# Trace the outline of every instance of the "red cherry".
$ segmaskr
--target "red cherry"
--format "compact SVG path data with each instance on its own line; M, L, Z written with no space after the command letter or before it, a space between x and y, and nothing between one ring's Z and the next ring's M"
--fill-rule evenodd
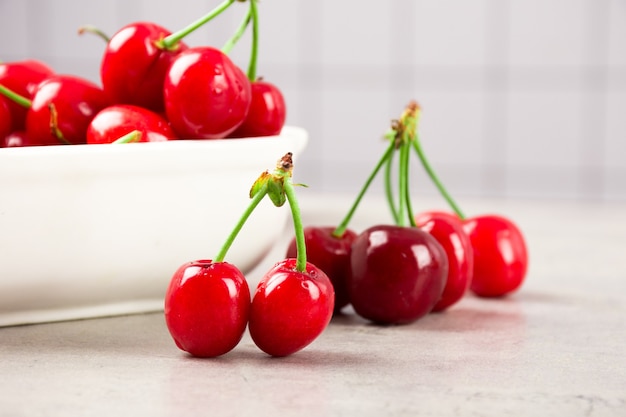
M179 54L173 62L166 76L164 89L165 95L165 104L167 117L179 137L189 139L209 139L224 138L236 129L242 123L250 108L251 92L250 83L245 74L220 50L208 46L191 48Z
M140 131L140 138L139 142L158 142L176 139L175 135L166 119L160 115L144 108L132 105L125 105L121 104L107 107L99 112L92 120L87 130L87 143L92 144L98 144L111 143L129 133L133 131Z
M166 73L175 56L188 48L184 43L178 42L173 50L164 49L158 45L159 41L172 33L166 29L151 22L137 22L125 26L113 35L107 45L101 63L100 73L104 91L110 96L114 103L133 104L159 112L164 111L163 85Z
M499 297L517 290L523 282L527 271L528 259L527 247L523 236L519 228L509 219L495 215L484 215L466 219L463 226L470 239L474 254L474 269L471 289L476 295L484 297Z
M167 327L177 346L195 357L213 357L225 354L234 348L240 341L247 326L250 308L250 291L244 276L235 266L225 262L214 263L210 260L200 260L182 265L173 275L166 293L164 311Z
M17 94L28 99L32 99L39 83L50 76L54 75L54 71L46 64L37 60L26 60L4 63L0 63L0 84ZM12 116L13 130L22 130L25 128L27 108L9 100L9 106Z
M473 251L470 240L463 228L462 220L452 213L442 212L425 212L416 216L416 223L419 228L429 233L441 244L447 255L449 268L445 286L441 298L433 308L434 312L445 310L460 300L467 292L471 284L473 271Z
M0 147L19 147L32 146L33 144L31 140L28 137L25 131L14 131L5 136L2 143L0 143Z
M109 99L101 88L87 80L78 77L67 75L56 75L46 79L38 85L30 108L27 115L26 126L26 131L33 144L42 145L56 145L65 143L74 144L86 143L86 133L88 125L98 112L109 105Z
M275 85L261 80L257 80L251 84L251 105L247 116L244 121L229 137L251 137L279 135L286 121L286 106L284 98L281 92Z
M12 117L9 105L10 100L0 95L0 138L5 138L13 130L12 125ZM2 143L0 143L0 147L2 147Z
M307 263L305 272L296 271L296 259L290 258L278 263L261 278L253 297L249 325L250 334L255 344L264 352L273 356L287 356L304 348L314 341L323 331L331 320L334 307L334 292L332 284L324 272L312 264Z
M350 250L352 242L356 239L357 235L354 231L346 230L341 238L333 236L334 227L305 227L304 232L307 260L315 265L325 273L330 279L335 291L335 298L334 311L338 312L344 307L349 304L349 298L347 288L347 280L350 273ZM296 258L297 252L295 237L289 244L286 255L287 258Z
M386 225L379 225L368 228L357 237L352 246L351 255L351 273L348 285L350 300L357 314L374 322L385 324L403 324L412 322L431 312L441 296L445 287L448 270L448 261L444 250L434 237L422 230L415 228Z

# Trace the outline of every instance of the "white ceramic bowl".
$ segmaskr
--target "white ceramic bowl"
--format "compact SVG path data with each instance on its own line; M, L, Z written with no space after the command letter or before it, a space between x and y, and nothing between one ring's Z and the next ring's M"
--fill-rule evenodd
M213 259L250 202L249 189L262 171L274 169L276 162L287 152L293 152L295 162L309 140L305 130L287 125L277 137L213 140L186 140L158 143L142 143L118 145L82 145L0 149L0 326L137 312L162 307L164 294L172 274L183 263L194 259ZM290 215L288 205L278 208L266 197L246 223L226 257L226 261L235 264L245 273L251 270L265 255L280 236Z

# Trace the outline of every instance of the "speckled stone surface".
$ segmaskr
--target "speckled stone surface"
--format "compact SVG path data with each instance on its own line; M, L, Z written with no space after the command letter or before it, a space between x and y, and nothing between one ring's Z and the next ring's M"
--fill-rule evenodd
M514 219L526 233L532 259L527 281L520 291L504 299L486 300L469 295L445 313L430 315L410 325L389 327L371 325L348 309L335 319L319 339L304 350L284 359L270 358L256 348L247 334L237 348L221 358L206 360L192 359L177 349L170 338L161 312L126 316L0 328L0 416L176 416L203 415L226 416L580 416L626 416L626 207L622 205L533 202L471 201L464 206L467 213L500 212ZM305 224L337 223L351 200L335 196L322 199L302 193ZM387 220L384 203L374 198L358 211L352 227L356 229ZM284 238L249 278L253 281L282 255L290 229ZM416 208L432 208L429 200L416 204ZM331 198L334 204L331 209L321 203Z

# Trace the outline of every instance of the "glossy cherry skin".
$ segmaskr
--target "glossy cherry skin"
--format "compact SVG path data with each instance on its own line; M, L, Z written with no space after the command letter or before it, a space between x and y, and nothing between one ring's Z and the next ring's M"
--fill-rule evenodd
M28 137L25 131L13 131L4 137L2 142L0 143L0 147L22 147L34 145Z
M474 254L474 269L472 283L470 289L477 295L483 297L500 297L517 290L522 284L526 275L528 264L528 253L526 243L522 232L510 219L497 215L483 215L465 219L464 227L470 239Z
M247 116L244 121L229 137L246 137L271 136L280 134L286 119L286 106L283 94L275 85L261 80L251 83L251 105Z
M12 124L12 117L11 112L9 106L9 99L8 99L0 95L0 139L5 137L13 131ZM4 146L0 141L0 147Z
M304 228L304 233L307 256L307 260L312 263L324 272L330 279L335 291L335 300L334 311L338 313L341 309L349 304L349 298L347 288L347 280L350 273L350 252L352 243L358 235L353 231L348 228L340 238L333 236L334 227L318 227L310 226ZM295 258L297 255L297 248L295 239L292 239L287 249L286 258Z
M461 300L469 289L472 280L473 270L473 251L470 240L459 217L452 213L431 211L418 214L415 219L418 227L432 235L441 245L445 251L448 259L448 273L445 286L441 298L434 306L433 312L443 311Z
M239 269L233 265L225 262L213 262L209 260L199 260L184 264L176 271L171 280L165 296L164 309L166 324L174 341L179 348L196 357L216 357L231 351L240 341L245 331L250 311L250 292L247 282Z
M167 74L164 87L166 115L177 135L184 139L216 139L226 137L241 125L248 113L251 101L251 85L245 74L220 50L208 46L188 49L177 56Z
M448 272L448 262L445 251L435 238L426 232L417 228L386 225L377 225L367 229L360 234L353 243L351 251L351 274L348 283L349 297L356 313L360 316L379 324L404 324L413 322L431 312L443 293Z
M46 79L38 85L30 108L27 115L26 130L28 136L34 145L57 145L66 143L50 128L53 123L66 142L70 144L86 143L86 133L88 125L98 112L109 105L109 99L100 87L89 81L78 77L67 75L56 75ZM55 121L50 106L56 111L57 116Z
M181 52L189 48L183 42L179 42L174 50L160 48L157 42L172 33L168 30L156 24L148 22L136 22L124 26L110 38L101 61L100 74L103 88L114 104L134 104L158 112L164 111L163 86L166 73L174 58Z
M133 105L125 105L121 104L107 107L99 112L92 120L87 129L87 143L92 144L96 144L111 143L129 133L136 130L140 132L140 138L139 142L158 142L176 139L176 136L169 125L168 121L160 115L147 109Z
M287 356L303 349L315 340L325 329L331 320L334 307L334 290L330 280L323 271L311 263L307 263L305 272L296 271L296 259L289 258L276 264L260 280L253 297L249 325L249 332L255 344L267 354L278 357Z
M4 63L0 63L0 84L17 94L22 96L28 99L32 99L39 83L54 74L54 70L40 60L24 60ZM12 101L9 101L9 107L11 112L12 126L12 130L25 130L26 117L28 109Z

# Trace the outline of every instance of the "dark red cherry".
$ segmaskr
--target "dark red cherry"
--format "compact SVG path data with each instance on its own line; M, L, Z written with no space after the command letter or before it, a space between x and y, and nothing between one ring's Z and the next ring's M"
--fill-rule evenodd
M379 225L368 228L359 235L353 243L351 251L351 273L348 286L350 301L357 314L376 323L385 324L403 324L412 322L431 312L441 296L445 287L448 270L448 261L445 251L435 238L426 232L417 228L386 225Z
M353 231L348 229L344 233L340 238L333 236L334 227L305 227L304 232L307 260L325 272L331 281L335 291L335 304L334 311L338 312L349 303L347 284L348 277L350 273L350 251L352 243L358 235ZM286 255L287 258L296 258L297 252L295 237L289 244Z

